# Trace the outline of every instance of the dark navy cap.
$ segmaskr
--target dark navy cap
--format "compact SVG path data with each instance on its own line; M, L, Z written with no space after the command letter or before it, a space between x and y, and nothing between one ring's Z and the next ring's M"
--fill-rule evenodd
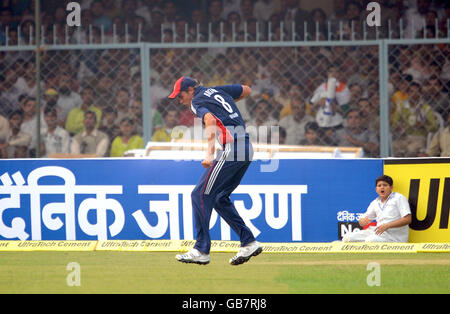
M197 85L197 81L194 79L190 77L182 77L178 79L174 85L173 91L168 97L172 99L176 98L179 94L182 91L186 91L189 87L193 87Z

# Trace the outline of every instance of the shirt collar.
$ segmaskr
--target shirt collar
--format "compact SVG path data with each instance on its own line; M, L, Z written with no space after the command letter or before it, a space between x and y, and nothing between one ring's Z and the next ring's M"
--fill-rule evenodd
M94 129L90 135L95 137L96 135L97 137L97 128L94 128ZM83 137L87 136L87 134L86 130L84 131L83 131L82 135Z

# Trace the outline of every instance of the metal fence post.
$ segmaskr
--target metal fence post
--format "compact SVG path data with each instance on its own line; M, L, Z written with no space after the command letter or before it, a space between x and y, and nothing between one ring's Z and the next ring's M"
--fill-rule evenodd
M143 135L144 143L150 142L152 135L152 111L153 113L150 97L150 49L149 44L143 43L140 45L141 63L141 70L142 92L143 120Z
M380 104L380 157L385 158L390 156L390 141L389 104L388 88L389 72L388 47L386 40L378 40L379 52L379 76L380 74L379 82Z
M35 64L36 66L36 75L35 73L36 80L36 117L37 115L36 122L36 154L35 158L41 158L41 135L40 131L41 127L40 115L41 109L41 63L41 51L40 53L41 45L41 36L40 29L41 31L40 16L40 0L35 0L35 26L36 48L35 52L36 54Z

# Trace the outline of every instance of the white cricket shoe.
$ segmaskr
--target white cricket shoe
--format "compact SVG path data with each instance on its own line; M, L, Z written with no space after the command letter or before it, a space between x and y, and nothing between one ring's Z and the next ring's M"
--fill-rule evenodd
M210 262L210 258L209 254L206 254L201 252L194 248L184 254L177 254L175 257L178 261L186 263L194 263L202 265L206 265Z
M239 265L244 263L248 261L252 256L256 256L260 254L262 252L262 248L257 241L253 241L245 246L240 248L237 254L228 261L232 265Z

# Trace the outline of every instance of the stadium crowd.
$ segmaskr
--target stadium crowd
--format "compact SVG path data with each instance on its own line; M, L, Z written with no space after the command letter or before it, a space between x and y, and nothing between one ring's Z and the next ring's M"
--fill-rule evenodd
M275 40L282 38L301 40L308 39L348 39L353 38L351 32L353 27L354 39L361 39L367 16L371 11L366 10L370 0L335 0L315 3L307 0L156 0L149 1L131 0L80 0L81 10L81 33L71 37L79 29L73 28L68 29L70 41L89 42L92 35L94 43L103 33L105 41L130 42L140 40L152 42L171 41L183 42L187 41L230 40ZM447 0L377 0L381 8L381 26L378 36L411 38L417 36L424 37L446 37L449 27L447 21L450 17L450 6ZM7 35L9 44L13 44L19 40L29 41L30 33L30 26L34 26L34 0L1 0L0 5L0 43L5 44ZM71 0L47 0L42 2L42 26L47 42L66 43L66 6ZM377 35L366 27L367 38ZM6 26L10 28L5 35Z
M194 76L207 86L234 83L252 85L253 96L238 104L248 126L279 126L279 140L280 144L343 146L363 147L366 156L379 156L379 99L378 46L351 46L343 46L263 48L151 49L151 102L153 106L152 134L155 141L169 141L173 139L172 131L179 125L191 127L195 124L193 114L167 98L175 80L182 75ZM49 1L42 2L42 19L45 41L49 43L130 42L138 40L156 42L268 40L277 41L285 38L306 39L357 39L381 36L391 30L394 37L402 32L404 37L423 36L427 37L446 36L450 7L447 1L416 0L408 1L381 1L383 22L378 35L368 29L363 33L367 1L334 0L332 14L327 16L324 9L319 7L309 12L303 9L301 0L258 1L246 0L178 1L92 0L80 1L82 8L82 24L94 27L65 28L66 18L65 1ZM37 140L36 119L41 118L41 156L65 153L105 156L122 156L128 149L143 148L140 57L138 49L106 49L102 50L47 50L42 55L42 112L36 113L36 72L33 51L0 51L0 158L36 157ZM392 149L395 156L449 156L449 138L450 44L436 45L393 45L389 52L389 94ZM0 1L0 42L15 45L27 42L33 22L32 1ZM332 117L324 115L324 94L328 77L337 78L336 97L332 104ZM251 135L254 141L266 141L256 133ZM177 132L176 137L183 137L182 132Z

